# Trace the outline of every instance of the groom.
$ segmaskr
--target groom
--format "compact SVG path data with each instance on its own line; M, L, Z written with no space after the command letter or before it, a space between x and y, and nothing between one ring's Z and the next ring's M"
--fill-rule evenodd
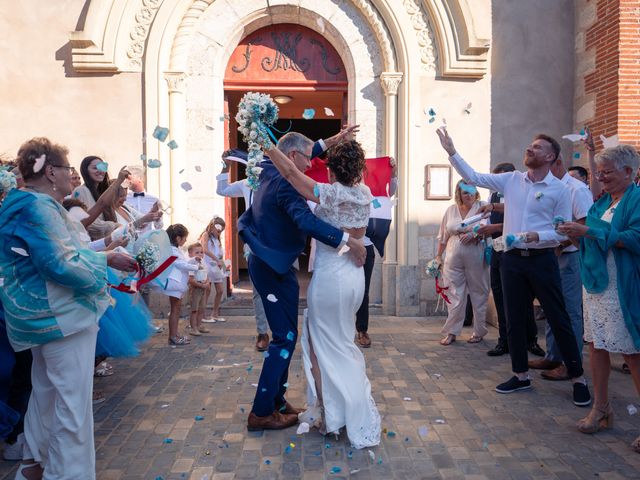
M273 338L267 350L252 409L248 419L248 430L281 429L296 424L299 411L289 404L284 397L287 387L289 365L295 348L298 331L298 306L299 288L293 263L305 248L307 234L334 248L349 247L355 262L360 266L364 264L366 253L362 240L350 238L348 234L322 221L313 215L303 197L283 178L270 160L261 162L260 186L254 195L252 205L240 218L238 224L239 235L252 251L248 259L250 277L261 298ZM310 166L313 142L300 133L290 132L282 137L276 146L291 159L300 171L305 172Z

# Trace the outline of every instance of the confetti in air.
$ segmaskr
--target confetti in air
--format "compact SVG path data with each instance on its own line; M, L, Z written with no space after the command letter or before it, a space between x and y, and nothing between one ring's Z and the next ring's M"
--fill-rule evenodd
M156 126L153 132L152 136L161 142L164 142L168 136L169 133L169 129L164 127L158 126Z
M147 158L146 154L141 154L139 158L140 158L140 160L144 162L145 160L146 162Z
M288 359L290 354L288 350L284 349L283 348L280 352L280 356L284 359Z
M29 255L29 254L25 249L17 247L11 247L11 250L16 253L22 256L28 257Z
M162 163L159 160L155 159L151 159L147 161L147 167L150 168L157 168L161 167Z
M103 172L107 172L108 170L108 163L103 161L96 163L96 169L99 171Z
M291 331L290 330L287 334L287 340L291 341L294 340L295 336L295 334Z
M307 108L309 109L305 109L302 115L302 117L306 120L311 120L314 118L316 111L315 113L315 109L311 108Z
M378 209L376 208L381 208L381 205L378 199L376 198L374 198L371 203L372 203L373 207L373 208Z
M267 296L267 300L273 303L277 302L278 300L276 296L272 294L268 294Z
M329 108L328 107L324 107L324 111L326 116L331 116L331 117L335 116L334 112Z
M420 426L422 427L419 427L418 432L421 437L427 437L428 435L428 427L424 426Z
M465 107L463 111L467 114L471 114L472 102L468 103L466 107Z
M201 172L202 170L200 166L195 166L195 171L197 172Z
M187 192L193 189L192 185L189 182L184 182L181 184L181 188Z
M308 423L304 422L303 422L301 423L300 423L297 429L296 434L300 435L306 433L307 433L310 431L310 427Z

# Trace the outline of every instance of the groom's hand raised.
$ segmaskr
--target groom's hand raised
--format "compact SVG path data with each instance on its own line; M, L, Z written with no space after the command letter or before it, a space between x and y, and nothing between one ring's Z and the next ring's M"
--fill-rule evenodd
M349 254L354 262L358 267L363 266L366 260L366 249L363 242L362 238L356 238L350 235L346 245L349 247Z

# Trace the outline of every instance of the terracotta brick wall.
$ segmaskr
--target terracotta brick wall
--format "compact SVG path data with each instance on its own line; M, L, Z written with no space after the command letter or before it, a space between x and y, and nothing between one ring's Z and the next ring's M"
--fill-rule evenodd
M584 95L595 96L595 110L589 123L596 138L602 134L608 137L617 133L622 142L640 146L640 0L588 0L584 4L596 4L595 22L585 31L585 53L595 54L595 69L584 74Z

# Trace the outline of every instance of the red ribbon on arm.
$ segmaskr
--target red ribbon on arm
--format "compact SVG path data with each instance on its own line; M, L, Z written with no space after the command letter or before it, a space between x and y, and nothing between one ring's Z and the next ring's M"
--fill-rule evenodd
M176 256L170 256L155 270L149 274L142 277L136 283L137 287L144 285L145 284L155 279L171 265L177 258ZM110 286L118 291L131 294L136 293L137 289L134 290L128 285L121 283L119 286L111 285ZM141 269L138 263L137 267L137 271L140 273Z
M448 298L445 292L445 291L449 289L449 287L442 287L440 286L438 281L438 277L435 278L435 283L436 293L444 299L444 300L447 304L451 304L451 302Z

